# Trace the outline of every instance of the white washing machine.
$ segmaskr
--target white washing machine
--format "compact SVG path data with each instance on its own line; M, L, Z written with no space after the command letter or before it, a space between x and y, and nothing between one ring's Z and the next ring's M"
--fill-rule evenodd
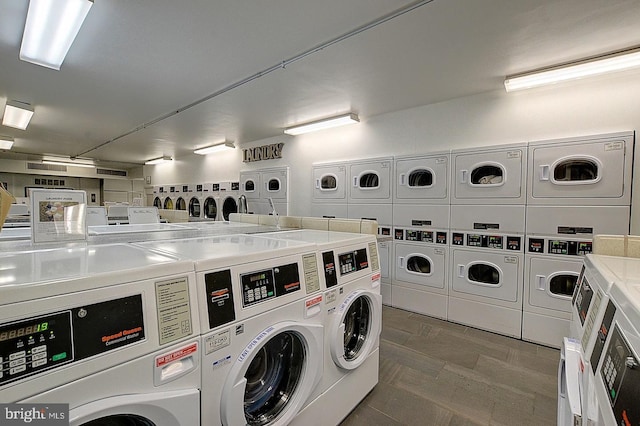
M425 205L416 210L409 210L394 204L394 248L393 271L391 288L392 306L426 315L447 319L448 280L449 260L449 205Z
M188 185L179 184L181 185L176 185L175 199L174 208L176 210L187 210L188 201L189 201Z
M448 320L521 339L523 287L524 249L524 206L505 205L493 206L475 206L471 209L467 206L451 205L450 268L451 266L448 306Z
M527 206L526 219L525 288L525 297L523 305L523 339L555 347L560 347L563 337L570 335L571 308L571 299L582 264L582 257L592 252L592 237L597 234L629 234L629 207L622 206Z
M317 248L323 277L326 313L324 356L324 373L320 384L311 397L311 401L293 421L292 425L318 425L337 424L353 410L378 382L379 349L379 335L381 330L382 306L380 291L380 264L376 238L372 235L310 230L297 230L262 235L296 241L314 242Z
M592 371L595 371L594 387L598 410L597 425L640 425L640 259L619 258L618 264L609 264L610 268L615 270L619 278L612 286L607 311L612 314L612 320L609 320L606 312L600 329L609 332L599 334L591 359ZM588 408L589 412L595 411Z
M162 200L161 196L162 196L161 192L160 192L163 187L159 186L153 186L153 198L152 205L158 209L162 208Z
M345 161L335 163L317 163L312 165L312 208L311 215L317 217L328 217L347 218L347 169L348 165Z
M218 203L218 212L216 221L228 221L230 214L238 212L238 205L237 201L240 194L239 189L240 185L239 182L220 182L218 185L219 190Z
M526 193L527 147L526 143L508 145L454 150L451 151L451 204L526 204Z
M351 161L348 163L349 175L349 190L347 200L349 204L373 204L386 203L391 204L392 198L393 157L384 157Z
M529 183L528 204L546 205L630 205L634 142L634 132L622 133L546 141L533 142L529 143Z
M165 185L164 187L165 191L162 200L163 200L162 205L162 209L174 210L176 204L177 198L176 191L177 185Z
M428 204L437 204L444 205L449 204L450 151L418 156L414 155L394 157L395 181L395 189L393 197L393 204L411 204L415 205Z
M238 425L243 424L268 425L286 425L297 414L322 378L323 367L324 304L316 250L313 244L246 235L175 240L141 244L141 246L162 253L177 253L194 260L200 305L200 317L203 329L202 390L202 424Z
M200 360L199 323L193 263L124 244L111 245L81 246L0 254L3 267L0 313L1 358L5 360L0 371L0 401L30 404L69 403L69 424L75 426L90 424L122 424L141 425L158 424L175 426L200 424Z

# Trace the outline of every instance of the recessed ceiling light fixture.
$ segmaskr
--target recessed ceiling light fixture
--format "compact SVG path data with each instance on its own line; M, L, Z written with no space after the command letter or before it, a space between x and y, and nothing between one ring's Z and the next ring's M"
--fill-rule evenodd
M150 160L149 160L145 162L145 165L154 165L161 164L167 162L173 161L172 157L168 156L165 156Z
M345 125L358 123L359 119L357 115L352 113L342 115L320 120L287 128L284 131L285 134L293 135L297 135Z
M10 150L12 147L14 143L14 139L10 137L4 136L0 136L0 149L5 150Z
M597 57L521 74L506 77L504 85L507 92L532 88L585 77L614 72L640 67L640 48L632 49Z
M235 149L235 146L233 142L223 141L225 142L218 143L214 145L194 150L194 154L205 155L212 153L225 151L231 149Z
M7 101L4 112L2 124L6 126L16 128L22 130L26 129L34 113L34 110L32 106L26 103L15 101Z
M84 20L93 4L93 0L30 0L20 52L20 59L29 62L45 67L59 70L63 61L80 29Z

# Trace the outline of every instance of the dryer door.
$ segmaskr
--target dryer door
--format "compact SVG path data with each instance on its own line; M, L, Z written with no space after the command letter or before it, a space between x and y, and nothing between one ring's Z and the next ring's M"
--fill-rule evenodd
M262 194L261 187L262 189L262 184L260 172L240 172L240 192L245 195L248 200L256 200L261 198Z
M416 202L420 200L438 202L446 202L447 197L448 167L448 156L438 156L436 157L427 157L411 159L398 159L395 164L396 170L396 199L401 201L406 200L412 202Z
M457 292L510 302L516 302L518 298L518 291L521 281L521 273L519 257L493 252L483 252L460 249L454 249L452 255L452 262L454 270L452 276L452 290Z
M201 211L201 207L199 199L196 197L192 197L189 202L189 215L190 217L199 218L200 216Z
M446 281L446 270L447 264L445 250L441 248L423 245L423 246L395 243L396 266L395 275L396 280L412 283L433 288L444 289Z
M528 258L528 280L527 285L528 305L565 312L571 312L571 300L582 265L582 259L573 260L569 259L565 260L534 257Z
M348 295L332 315L330 322L331 326L330 333L330 348L333 361L340 367L347 370L355 369L362 364L377 346L381 329L382 309L382 303L380 295L367 290L357 290ZM369 276L364 280L370 280Z
M362 202L371 201L378 202L391 199L391 176L392 164L391 160L386 160L382 161L377 161L357 163L350 166L350 195L349 200L355 202Z
M204 217L210 219L215 220L217 217L218 212L218 208L216 200L212 197L208 197L205 199L204 206Z
M198 389L187 389L178 391L156 392L117 396L93 402L70 410L69 415L69 426L75 426L174 426L195 425L200 424L200 393Z
M346 165L317 165L313 167L313 200L323 200L327 199L336 200L346 200Z
M224 198L222 205L221 213L221 217L218 217L218 220L228 221L231 213L238 213L238 206L236 201L234 197L229 196Z
M615 141L611 140L579 144L556 144L530 148L532 157L531 182L533 199L588 199L592 198L619 199L625 195L625 139ZM627 187L631 183L626 181Z
M288 197L287 191L288 191L288 170L276 170L272 171L266 171L262 172L263 191L262 198L271 198L275 201L286 201Z
M497 201L501 200L505 202L510 199L515 201L524 199L525 193L524 188L523 171L526 167L524 147L519 149L491 150L480 150L476 152L452 153L453 171L452 181L453 191L453 200L464 203L474 199L482 200L488 204L492 203L486 199Z
M220 408L222 423L226 425L287 425L302 407L321 377L323 369L323 326L286 321L269 327L257 335L240 354L231 369L227 380L224 384Z

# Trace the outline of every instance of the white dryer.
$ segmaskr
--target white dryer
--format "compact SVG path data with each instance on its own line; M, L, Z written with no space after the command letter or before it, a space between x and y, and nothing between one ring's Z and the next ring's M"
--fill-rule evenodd
M609 269L615 272L616 278L610 290L610 298L602 320L591 356L589 374L594 373L593 384L596 402L589 400L587 408L589 415L588 421L597 425L628 425L640 424L640 259L609 257L601 260Z
M289 167L274 168L240 172L240 182L241 192L247 199L247 205L250 213L269 215L274 212L269 200L271 199L276 211L279 215L287 215L289 210Z
M449 251L448 238L450 205L424 205L418 210L410 210L399 208L404 206L394 205L394 248L393 271L391 288L392 306L403 309L443 319L447 318Z
M220 182L218 185L219 192L218 201L218 212L216 221L228 221L230 214L238 212L238 205L237 201L239 196L239 189L240 185L239 182L234 182L229 181L225 182Z
M73 426L88 424L124 424L141 425L158 424L175 426L200 424L200 360L199 323L193 263L123 244L72 247L1 254L3 276L11 279L0 287L0 334L2 341L0 357L5 360L0 371L0 399L4 402L20 402L26 404L69 403L69 424Z
M571 308L571 299L582 264L582 257L592 252L592 239L595 234L627 234L629 229L629 209L624 206L527 206L526 223L525 284L525 296L523 306L523 339L555 347L560 347L563 337L570 335Z
M451 268L448 305L448 320L521 339L523 286L524 250L524 206L505 205L495 206L476 206L472 209L459 205L451 205L451 235L450 264Z
M526 204L526 193L527 147L526 143L508 145L452 150L451 155L451 204Z
M366 159L349 162L349 181L348 204L375 204L386 203L391 204L392 197L393 161L392 157Z
M312 165L312 208L311 215L317 217L328 217L347 218L347 195L348 181L347 170L348 164L344 162L336 163L320 163Z
M314 244L244 235L229 236L176 240L141 244L141 246L163 253L177 253L194 260L200 305L200 316L203 326L202 344L204 352L202 363L202 424L243 425L287 425L304 405L323 376L324 304L316 250Z
M393 199L393 204L410 204L414 205L431 204L437 204L444 205L449 204L450 151L418 156L414 155L394 157L395 181L395 188Z
M634 142L634 132L612 134L546 141L533 142L529 143L529 168L530 172L528 196L528 205L630 205Z
M319 386L310 398L310 402L293 421L293 425L315 425L338 424L371 391L378 381L379 349L379 335L381 330L382 306L380 291L380 265L376 239L374 235L310 230L297 230L261 235L295 241L312 242L316 244L320 261L325 291L324 295L326 311L324 358L324 374Z
M219 184L215 183L203 183L202 208L202 217L207 220L217 220L219 213L220 206L219 205Z

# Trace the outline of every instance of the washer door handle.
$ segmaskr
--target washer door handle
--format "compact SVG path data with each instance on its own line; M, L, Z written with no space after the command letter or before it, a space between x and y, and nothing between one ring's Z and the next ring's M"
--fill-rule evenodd
M458 277L460 278L464 278L464 271L465 265L461 264L458 264Z
M540 175L539 180L542 181L547 181L549 180L550 172L550 166L548 165L541 165L540 168Z
M461 170L460 171L460 183L464 183L463 184L467 182L468 170L463 170L465 169Z
M537 287L538 290L545 291L546 289L546 276L542 275L536 275Z

